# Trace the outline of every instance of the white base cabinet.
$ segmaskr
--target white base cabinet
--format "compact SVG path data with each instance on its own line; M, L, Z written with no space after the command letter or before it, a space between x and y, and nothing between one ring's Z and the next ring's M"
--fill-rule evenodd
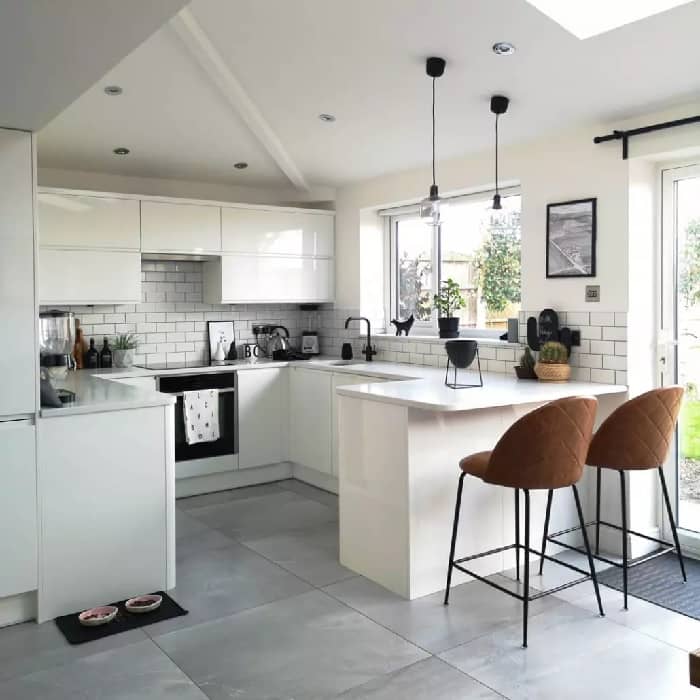
M0 599L37 589L37 512L35 428L29 420L0 422L0 534L0 565L2 573L0 577Z
M243 469L278 463L287 460L288 448L288 371L284 368L255 369L239 371L237 384L239 421L239 469Z

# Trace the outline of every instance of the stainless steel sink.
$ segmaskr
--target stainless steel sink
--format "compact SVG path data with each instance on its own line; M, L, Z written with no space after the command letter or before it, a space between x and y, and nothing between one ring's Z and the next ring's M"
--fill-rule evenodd
M328 364L335 366L345 366L352 365L365 364L365 361L361 360L336 360L338 361L333 361Z

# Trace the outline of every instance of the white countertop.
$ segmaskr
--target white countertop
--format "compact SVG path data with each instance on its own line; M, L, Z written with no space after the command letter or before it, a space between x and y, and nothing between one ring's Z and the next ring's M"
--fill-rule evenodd
M148 389L116 381L120 379L254 370L269 367L297 366L322 371L375 376L389 381L340 387L336 390L342 395L368 400L403 405L425 410L442 411L466 411L508 405L543 402L573 395L596 395L625 393L626 386L580 382L570 382L559 384L518 379L508 374L483 373L484 387L451 389L444 385L444 369L415 365L375 361L370 362L358 361L343 365L337 358L319 358L303 361L279 362L260 360L252 363L244 360L221 366L156 370L133 367L128 369L82 370L70 373L65 381L55 384L76 392L76 402L57 408L41 408L41 418L173 404L173 396ZM476 372L461 372L460 381L479 380Z

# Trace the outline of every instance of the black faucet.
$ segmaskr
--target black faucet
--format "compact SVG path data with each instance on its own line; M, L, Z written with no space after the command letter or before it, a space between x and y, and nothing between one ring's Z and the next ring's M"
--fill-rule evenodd
M371 325L369 319L365 317L355 317L349 316L345 322L345 328L347 329L350 322L355 320L360 321L365 321L367 325L367 337L366 344L362 351L366 358L366 361L372 361L372 357L377 354L377 350L372 347L371 342Z

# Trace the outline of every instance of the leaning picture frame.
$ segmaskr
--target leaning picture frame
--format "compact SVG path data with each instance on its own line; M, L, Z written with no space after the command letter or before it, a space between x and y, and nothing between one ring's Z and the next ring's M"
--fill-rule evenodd
M588 198L556 203L547 204L546 255L546 278L596 277L597 198Z
M231 346L235 342L234 325L234 321L208 321L207 326L209 354L209 359L210 363L215 362L215 358L219 342L221 342L224 355L224 358L228 358Z

